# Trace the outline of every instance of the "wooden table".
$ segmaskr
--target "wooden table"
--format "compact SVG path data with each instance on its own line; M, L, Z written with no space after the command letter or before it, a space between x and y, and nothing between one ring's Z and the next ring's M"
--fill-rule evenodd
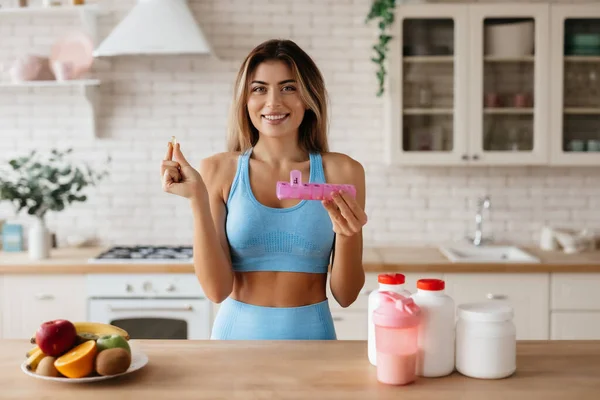
M500 380L479 380L465 377L457 373L443 378L430 379L420 378L416 383L402 387L384 385L376 381L376 368L368 363L366 341L304 342L237 342L215 341L133 341L149 358L149 364L137 372L107 381L85 384L66 384L39 380L24 374L20 369L25 353L31 346L27 340L0 340L0 399L83 399L87 400L152 399L203 399L250 400L254 399L365 400L379 399L474 400L588 400L600 399L600 341L588 342L518 342L517 372L511 377Z

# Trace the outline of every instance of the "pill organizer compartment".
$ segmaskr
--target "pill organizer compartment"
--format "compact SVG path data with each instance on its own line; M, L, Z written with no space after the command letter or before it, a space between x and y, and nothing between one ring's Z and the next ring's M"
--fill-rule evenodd
M290 174L290 182L280 181L277 182L276 190L276 194L279 200L286 199L317 200L327 200L332 198L332 193L339 190L343 190L353 197L356 197L356 190L354 186L349 184L330 184L308 183L302 183L302 176L301 172L297 170L293 170Z

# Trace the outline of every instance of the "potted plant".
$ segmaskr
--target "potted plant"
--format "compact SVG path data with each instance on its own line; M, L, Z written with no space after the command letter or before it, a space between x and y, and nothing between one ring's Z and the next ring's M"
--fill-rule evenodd
M8 169L0 169L0 201L8 201L13 203L18 214L25 209L27 213L35 218L35 222L29 230L28 239L29 255L31 259L39 259L48 258L50 246L50 237L45 220L45 215L50 211L61 211L74 202L85 202L88 197L81 192L88 186L94 186L107 175L107 171L96 173L92 171L88 164L78 165L68 162L65 156L73 152L70 148L64 151L52 149L50 155L43 156L36 151L31 151L29 155L23 156L10 160ZM109 156L107 163L111 161Z

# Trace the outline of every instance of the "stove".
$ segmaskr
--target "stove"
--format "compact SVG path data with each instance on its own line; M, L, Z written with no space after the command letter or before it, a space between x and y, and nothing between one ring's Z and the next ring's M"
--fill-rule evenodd
M192 246L165 246L140 245L136 246L114 246L95 257L88 260L89 263L137 263L141 264L172 263L193 263L193 253Z

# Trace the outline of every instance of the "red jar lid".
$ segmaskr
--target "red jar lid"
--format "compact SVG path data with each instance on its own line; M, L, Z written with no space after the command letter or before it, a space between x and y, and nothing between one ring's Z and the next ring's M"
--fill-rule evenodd
M405 282L405 277L404 275L399 273L394 273L396 274L379 274L378 277L378 282L384 284L391 285L404 284Z
M444 290L445 288L445 283L443 280L437 279L421 279L417 281L417 289L425 290L430 291L437 291Z

